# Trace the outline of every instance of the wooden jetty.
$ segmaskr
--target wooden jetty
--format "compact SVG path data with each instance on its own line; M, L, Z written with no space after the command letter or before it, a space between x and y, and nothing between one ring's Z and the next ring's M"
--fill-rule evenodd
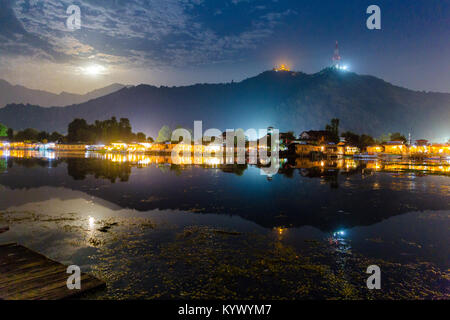
M67 267L23 246L14 243L0 244L0 300L53 300L70 298L75 296L97 288L105 287L105 283L90 275L81 272L81 290L74 289L70 291L67 287L67 279L71 275L67 273Z

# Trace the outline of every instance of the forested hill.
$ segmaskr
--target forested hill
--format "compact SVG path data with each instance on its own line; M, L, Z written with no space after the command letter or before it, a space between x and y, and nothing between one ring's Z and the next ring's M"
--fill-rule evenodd
M102 97L80 104L59 108L44 108L37 106L12 104L0 109L0 122L16 130L31 127L41 130L66 132L68 124L75 118L84 118L89 122L106 119L112 116L129 118L135 131L142 131L155 137L162 125L192 127L194 120L203 120L204 129L211 128L218 128L222 130L236 128L265 128L272 125L283 131L292 130L298 133L304 130L321 129L333 118L340 118L341 130L350 130L359 133L366 133L376 136L391 132L411 133L414 138L425 138L438 141L450 136L450 94L418 92L395 86L378 78L328 68L314 74L307 74L299 72L283 72L267 71L237 83L217 84L201 84L179 87L159 87L144 85L126 88Z

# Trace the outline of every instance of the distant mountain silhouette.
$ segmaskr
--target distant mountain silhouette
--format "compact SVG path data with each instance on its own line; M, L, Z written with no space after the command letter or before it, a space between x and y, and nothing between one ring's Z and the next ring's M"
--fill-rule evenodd
M39 105L44 107L57 106L64 106L82 103L117 91L125 87L124 85L115 83L103 88L91 91L83 95L64 92L57 94L39 90L30 89L20 85L13 85L4 80L0 79L0 108L12 103L19 103Z
M66 132L68 124L75 118L82 117L88 121L103 120L112 116L130 118L134 131L142 131L155 137L162 125L168 125L172 128L178 125L192 128L194 120L203 120L203 129L218 128L222 130L236 128L265 128L273 126L283 131L294 130L297 134L304 130L324 128L331 118L336 117L341 120L341 130L350 130L360 133L366 133L376 136L391 132L411 133L414 138L427 138L431 140L441 140L445 137L450 137L450 94L413 91L393 85L375 77L340 71L331 68L327 68L315 74L307 74L299 72L283 72L267 71L237 83L217 84L201 84L179 87L158 87L147 85L141 85L120 90L111 94L76 105L60 108L42 108L38 106L11 104L0 110L0 122L17 130L31 127L42 130Z

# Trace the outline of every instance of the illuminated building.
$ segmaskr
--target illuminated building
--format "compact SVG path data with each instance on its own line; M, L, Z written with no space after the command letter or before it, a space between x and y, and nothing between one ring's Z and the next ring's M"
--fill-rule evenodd
M366 149L367 153L369 154L373 154L382 153L384 150L383 146L377 145L373 145L375 146L368 146Z
M434 144L429 147L430 149L431 154L438 155L450 155L450 145L446 144Z
M427 146L428 144L428 140L423 139L419 139L418 141L417 139L415 145L420 146Z
M284 71L290 71L290 70L285 64L281 64L281 65L274 68L273 70L277 72Z
M304 156L309 155L314 152L321 152L324 147L322 147L315 145L298 143L298 144L295 145L295 151L297 155L301 155Z
M9 149L10 147L10 143L5 141L0 141L0 149Z
M345 151L345 155L353 155L360 152L359 148L354 146L346 146L344 147Z
M56 144L54 150L57 151L70 151L85 152L87 146L83 144Z
M389 154L401 155L407 151L407 149L406 145L404 145L403 141L390 141L383 145L384 149L384 153Z

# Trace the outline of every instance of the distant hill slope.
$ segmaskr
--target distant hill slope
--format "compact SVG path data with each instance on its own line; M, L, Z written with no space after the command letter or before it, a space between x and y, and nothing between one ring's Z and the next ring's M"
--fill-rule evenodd
M315 74L307 74L299 72L283 72L267 71L238 83L216 84L202 84L180 87L156 87L148 85L141 85L124 89L84 103L63 108L45 108L12 104L0 110L0 121L17 130L29 127L46 130L65 132L70 121L77 117L85 118L89 122L106 119L112 116L130 118L134 131L142 131L155 137L160 127L165 124L173 128L178 125L193 127L193 120L202 120L204 129L211 128L218 128L222 130L236 128L266 128L273 125L283 131L294 130L297 134L303 130L321 129L334 117L341 119L341 129L378 136L385 133L399 131L406 134L411 131L413 138L427 138L433 140L441 140L445 137L450 137L450 94L418 92L395 86L380 79L327 68Z
M0 79L0 108L12 103L20 103L38 105L45 107L56 106L64 106L82 103L117 91L125 87L124 85L115 83L103 88L91 91L83 95L64 92L57 94L44 91L31 89L18 85L13 85L4 80Z

